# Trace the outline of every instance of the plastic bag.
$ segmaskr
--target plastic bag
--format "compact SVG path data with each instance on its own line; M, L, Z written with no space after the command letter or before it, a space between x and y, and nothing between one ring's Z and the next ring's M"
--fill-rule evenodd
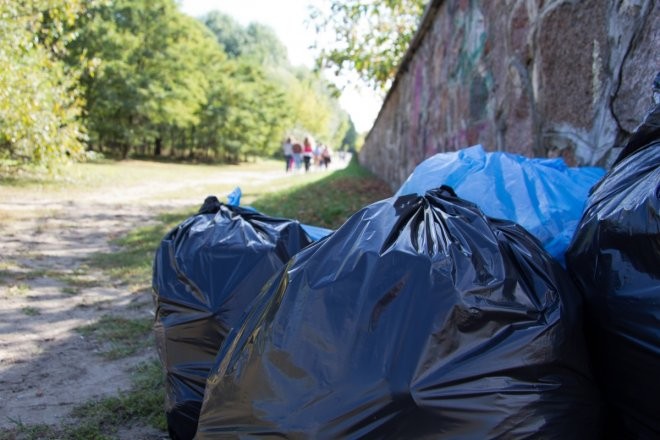
M593 191L588 200L587 208L566 255L568 268L586 298L586 324L589 346L593 349L595 370L608 404L608 438L616 439L627 438L651 439L660 437L660 324L660 104L656 104L642 125L636 130L613 167ZM660 75L656 81L660 91Z
M563 256L582 214L589 190L605 173L604 169L593 167L570 168L561 159L532 159L513 154L500 152L485 152L481 144L455 152L437 154L419 164L397 192L397 196L412 194L422 195L428 190L445 185L453 187L459 197L477 204L487 216L513 221L521 225L541 241L546 250L554 257L563 263Z
M386 199L362 209L331 235L299 252L265 287L252 305L243 325L229 336L209 377L196 439L271 437L296 438L412 438L457 439L513 438L598 438L598 407L586 359L580 323L581 302L565 272L522 227L509 222L486 218L475 205L450 195L447 190L436 190L425 195Z
M166 414L171 437L177 439L190 439L194 436L207 376L222 342L231 328L240 324L247 305L255 298L266 281L272 276L297 252L311 242L299 223L292 220L268 217L256 211L222 204L214 197L208 197L198 214L188 219L164 237L156 254L153 272L153 288L156 307L155 332L159 356L166 372Z

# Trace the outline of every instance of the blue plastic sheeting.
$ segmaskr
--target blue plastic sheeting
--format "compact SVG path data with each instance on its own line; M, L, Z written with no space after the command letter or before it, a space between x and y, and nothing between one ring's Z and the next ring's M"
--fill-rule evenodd
M423 195L429 190L445 185L452 187L459 197L477 204L485 214L491 217L509 220L518 223L540 240L543 246L553 257L563 262L564 254L583 212L590 188L604 176L605 170L595 167L569 168L561 158L553 159L530 158L509 153L497 152L486 152L480 144L456 152L436 154L419 164L397 192L396 196L411 194Z
M315 226L305 224L301 224L302 229L304 230L312 241L317 241L327 236L333 232L333 230Z
M238 206L240 205L240 201L242 194L240 187L236 187L227 197L227 205L234 206Z

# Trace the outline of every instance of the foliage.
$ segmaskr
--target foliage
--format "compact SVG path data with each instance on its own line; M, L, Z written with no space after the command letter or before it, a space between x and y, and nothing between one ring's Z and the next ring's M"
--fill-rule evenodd
M287 49L279 39L271 27L258 23L253 22L248 25L246 30L247 36L247 40L243 52L244 57L252 59L258 63L264 65L288 65L288 56Z
M375 88L386 89L395 75L397 67L407 48L418 26L427 0L332 0L328 6L325 2L310 8L310 20L314 24L317 35L316 47L323 46L317 58L317 67L322 68L332 68L336 75L346 71L352 71L358 74L360 79ZM328 46L324 40L330 33L333 46Z
M207 15L202 22L179 12L176 0L0 0L0 31L4 37L0 42L0 175L7 169L28 165L52 168L58 164L91 157L87 149L112 157L126 158L130 155L168 156L180 159L237 162L251 157L273 155L278 152L282 138L296 132L338 145L348 127L348 116L337 103L337 91L326 81L306 69L290 66L284 46L271 28L257 23L242 27L231 18L217 12Z
M86 112L92 143L114 148L125 158L136 143L157 143L164 135L164 127L184 129L199 123L198 112L205 101L209 78L204 70L205 64L222 62L224 56L200 22L179 13L173 0L118 0L96 7L79 25L80 36L72 47L74 53L71 62L86 58L90 67L81 80L87 100Z
M239 148L245 149L249 154L271 154L280 148L276 140L292 134L298 137L312 136L332 145L339 145L347 127L348 114L339 107L337 99L338 92L329 82L304 67L289 66L285 48L270 27L251 22L245 29L229 16L216 11L206 15L202 20L214 34L220 45L230 52L239 69L232 68L231 81L224 85L216 84L215 99L210 99L205 113L212 116L202 126L212 127L212 133L205 133L205 137L233 140L222 148L232 153Z
M348 124L348 128L346 131L341 143L341 149L345 151L349 151L356 152L356 143L358 135L353 121L349 118Z
M0 0L0 102L0 167L14 169L32 165L53 169L72 158L79 157L83 151L84 129L78 119L81 107L81 100L76 88L77 71L61 61L66 42L71 40L75 34L66 31L66 25L73 23L78 15L84 12L87 2L80 0L26 0L22 1Z
M226 54L231 58L237 58L242 54L243 50L247 43L248 38L246 30L232 17L218 11L211 11L200 19L204 24L214 35Z

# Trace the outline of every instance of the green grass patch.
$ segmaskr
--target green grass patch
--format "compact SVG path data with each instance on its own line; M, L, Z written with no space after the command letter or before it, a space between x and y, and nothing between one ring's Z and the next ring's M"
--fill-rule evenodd
M75 329L84 336L90 338L99 345L101 352L105 358L111 360L120 358L130 356L153 343L151 337L152 321L149 319L128 319L114 316L104 315L97 322L84 326Z
M162 431L163 437L166 436L167 426L163 409L164 395L164 377L159 363L155 361L139 365L133 372L132 389L118 396L105 398L88 402L75 408L70 415L76 420L70 424L58 427L43 425L25 425L19 420L14 422L16 427L5 433L0 433L0 440L24 439L29 440L43 439L100 440L117 438L116 433L122 428L129 426L144 425Z
M79 291L79 290L89 288L98 287L102 285L102 281L95 277L89 274L90 268L83 266L70 273L56 272L52 272L48 275L59 280L71 287Z
M55 439L63 438L57 432L54 428L45 424L29 425L24 424L21 420L10 419L10 422L16 426L12 429L4 432L0 432L0 440L32 440Z
M27 307L23 307L21 310L22 313L28 316L37 316L41 314L40 310L34 307L28 306Z
M72 296L78 295L80 293L80 289L74 287L66 286L61 288L61 292L67 295Z
M30 293L30 287L26 284L22 283L18 283L18 284L11 285L8 289L8 295L11 296L25 296Z
M156 249L163 238L169 231L185 219L195 213L187 211L158 215L159 224L137 228L123 236L111 242L119 246L118 250L112 253L100 253L93 256L88 262L89 266L102 270L109 276L114 284L121 284L128 285L132 291L143 291L150 287L153 261Z
M167 427L163 409L164 395L164 380L162 370L159 363L155 361L139 365L134 373L132 389L120 396L107 398L87 403L74 409L72 416L77 419L76 426L68 429L67 438L81 439L98 438L113 438L112 434L122 427L134 425L140 423L165 431Z
M338 227L349 217L363 207L371 203L391 196L392 192L385 182L377 178L368 171L360 166L355 156L346 168L336 171L320 180L259 198L251 205L267 215L296 219L307 224L334 229Z

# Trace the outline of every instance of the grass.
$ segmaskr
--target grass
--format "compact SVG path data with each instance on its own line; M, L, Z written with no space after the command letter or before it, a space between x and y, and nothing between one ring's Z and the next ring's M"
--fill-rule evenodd
M21 310L22 313L28 316L36 316L41 314L40 310L34 307L28 306L27 307L23 307Z
M363 207L375 201L391 196L391 189L382 181L377 179L370 173L358 164L354 157L350 164L345 168L337 171L317 181L289 189L257 199L252 206L264 213L273 216L297 219L304 223L334 229L338 228L348 217Z
M167 429L166 423L162 407L164 399L164 384L160 364L156 361L142 364L134 370L133 385L131 390L119 396L89 402L74 409L72 415L78 422L76 427L69 430L69 438L75 438L86 439L114 433L120 427L133 425L138 421L155 428L163 430Z
M261 160L239 165L225 165L183 164L136 160L126 160L71 164L58 176L44 176L32 179L26 178L0 177L0 184L3 188L3 194L0 194L0 201L5 198L12 200L35 198L51 201L76 199L91 192L97 192L101 194L110 194L124 191L146 182L173 182L189 179L220 178L225 172L258 173L268 170L281 169L281 162L273 160ZM198 194L200 205L206 193L218 193L219 196L227 193L241 182L225 181L218 179L219 184L209 187L173 189L171 194L163 194L158 198L167 199L170 195L182 192L187 196ZM32 216L32 213L19 213L8 210L0 210L0 222L7 218L19 218L23 216Z
M82 266L71 272L53 272L49 273L50 277L58 279L64 283L69 287L76 290L77 292L84 289L102 286L102 281L95 277L89 274L90 268L86 266Z
M104 357L109 360L117 359L135 354L139 350L144 348L153 343L150 334L153 322L149 319L130 319L108 315L104 315L97 322L84 326L76 328L79 333L84 336L92 339L101 348L101 352Z
M19 420L13 421L15 427L12 432L0 433L0 440L11 440L19 438L29 440L55 439L87 440L92 439L97 440L114 439L119 429L128 426L134 426L141 424L166 432L167 428L165 417L162 408L164 397L164 384L160 365L155 361L138 365L133 372L132 389L117 396L90 401L73 409L71 415L74 422L59 427L55 427L41 424L37 425L25 425Z
M101 253L94 255L88 263L89 266L102 270L108 274L112 279L129 286L133 291L138 291L149 289L151 281L152 265L155 251L165 234L185 219L194 213L189 210L183 210L178 212L159 215L157 219L157 224L135 229L124 236L111 241L118 246L118 251L111 253Z
M30 287L26 284L22 283L20 283L9 286L8 291L9 296L24 296L30 293Z

